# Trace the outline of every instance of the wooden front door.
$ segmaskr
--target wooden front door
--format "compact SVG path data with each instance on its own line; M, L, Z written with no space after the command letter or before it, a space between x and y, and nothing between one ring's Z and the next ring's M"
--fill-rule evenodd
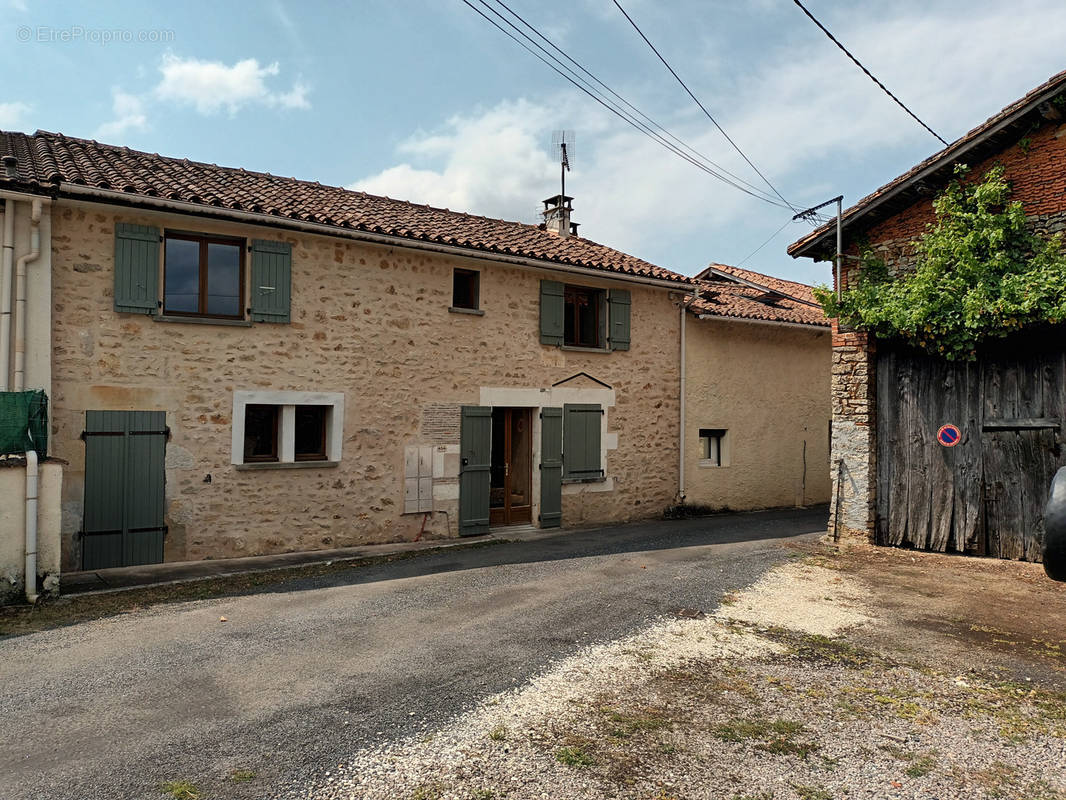
M520 408L494 408L492 414L492 452L490 498L490 525L506 525L532 522L531 483L532 454L531 417L530 409Z

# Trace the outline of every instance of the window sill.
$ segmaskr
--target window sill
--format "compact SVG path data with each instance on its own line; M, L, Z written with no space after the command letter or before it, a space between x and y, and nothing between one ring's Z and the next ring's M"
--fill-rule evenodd
M699 468L722 468L730 466L727 464L716 463L710 460L701 459L698 463Z
M462 314L478 316L485 316L485 311L481 309L472 309L457 307L448 307L449 313Z
M241 471L266 470L291 469L309 469L332 468L339 466L339 461L301 461L299 462L253 462L233 465L236 470Z
M559 348L564 351L595 353L608 353L613 352L608 348L596 348L579 346L563 345Z
M252 322L248 320L212 318L204 317L165 315L151 315L151 319L156 322L169 323L177 323L226 326L247 327L252 327Z
M562 478L562 484L578 484L601 483L606 482L606 476L600 476L583 478L579 477Z

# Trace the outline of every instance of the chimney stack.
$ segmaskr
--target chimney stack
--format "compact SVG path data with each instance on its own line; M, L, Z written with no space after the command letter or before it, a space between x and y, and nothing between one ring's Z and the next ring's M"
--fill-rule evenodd
M556 234L562 238L566 238L572 235L576 236L578 224L570 221L573 197L561 194L544 200L544 209L543 214L546 230Z

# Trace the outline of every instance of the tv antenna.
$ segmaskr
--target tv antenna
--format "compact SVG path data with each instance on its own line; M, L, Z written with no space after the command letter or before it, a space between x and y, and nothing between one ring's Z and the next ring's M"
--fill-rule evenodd
M552 147L553 153L557 154L560 160L561 168L560 172L561 178L561 195L565 196L565 175L570 169L575 153L575 146L576 136L574 131L558 130L552 133Z

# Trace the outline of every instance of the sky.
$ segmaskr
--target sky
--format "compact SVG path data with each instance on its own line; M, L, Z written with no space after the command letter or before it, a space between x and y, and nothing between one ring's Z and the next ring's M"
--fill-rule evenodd
M831 281L829 265L790 259L784 248L811 228L788 210L751 197L697 169L616 117L516 45L459 0L363 0L346 4L301 0L70 3L0 0L0 130L55 131L162 154L290 176L493 217L536 223L542 200L559 192L559 164L551 146L554 130L574 131L576 138L567 186L583 236L690 276L714 261L813 284ZM623 5L722 128L789 203L802 209L843 193L848 206L938 150L942 146L873 84L789 0L621 0ZM1066 4L1059 0L807 0L806 5L882 82L943 138L950 142L1065 67ZM771 192L666 70L610 0L505 0L509 6L626 100L707 157L765 192Z

